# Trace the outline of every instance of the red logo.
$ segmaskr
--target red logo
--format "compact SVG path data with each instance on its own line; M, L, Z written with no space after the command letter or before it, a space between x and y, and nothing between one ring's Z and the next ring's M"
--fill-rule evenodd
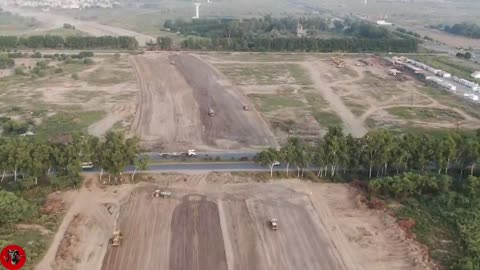
M0 256L0 261L1 263L6 269L11 270L18 270L22 268L25 264L26 262L26 254L23 248L19 246L15 245L9 245L2 250Z

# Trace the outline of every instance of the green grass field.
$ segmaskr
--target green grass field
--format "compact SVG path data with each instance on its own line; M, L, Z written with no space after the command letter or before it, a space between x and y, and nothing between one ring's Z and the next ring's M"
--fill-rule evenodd
M41 138L46 138L58 135L65 133L71 133L86 132L88 127L92 124L100 120L105 114L104 112L94 111L77 111L73 110L65 110L45 119L39 126L35 128L34 132Z
M407 120L433 121L439 121L452 122L461 121L465 119L456 112L448 110L431 108L419 108L397 107L387 109L387 112L393 115L401 118Z
M239 85L311 85L312 83L308 73L303 68L303 67L297 64L269 64L216 64L216 67L226 76L235 83Z

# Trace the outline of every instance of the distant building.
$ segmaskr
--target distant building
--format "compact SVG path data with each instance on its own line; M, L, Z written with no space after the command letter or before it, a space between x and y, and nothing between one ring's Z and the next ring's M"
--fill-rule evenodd
M306 30L304 29L302 24L298 23L297 24L297 37L305 37L307 34Z
M472 72L471 77L473 77L475 79L480 79L480 71L477 71L473 73Z
M377 23L377 25L388 26L392 26L393 24L389 22L387 22L384 20L379 20L375 23Z

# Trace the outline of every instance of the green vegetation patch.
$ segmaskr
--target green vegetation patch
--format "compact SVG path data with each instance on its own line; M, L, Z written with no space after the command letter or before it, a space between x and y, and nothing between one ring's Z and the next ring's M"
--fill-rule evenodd
M478 110L478 104L476 104L460 97L439 89L430 87L419 87L418 89L419 91L428 95L441 103L441 104L455 108L457 108L463 111L467 114L480 120L480 110Z
M228 64L218 64L217 66L223 74L235 83L239 85L286 85L284 84L307 85L312 84L309 75L300 65L294 64L240 64L236 65Z
M45 35L50 35L66 37L75 36L80 36L84 37L85 36L89 36L89 34L85 32L81 31L77 29L67 28L56 28L58 29L54 29L43 32L37 33L34 34L36 35L40 35L38 34Z
M109 70L102 68L100 68L90 73L85 78L90 85L101 86L113 85L122 83L134 80L134 76L132 72L123 71L119 70Z
M329 105L321 96L311 93L304 94L310 106L310 110L313 116L316 120L321 126L326 127L338 126L342 125L342 120L334 113L329 110Z
M395 107L387 109L387 112L395 116L408 120L434 121L456 121L465 120L462 116L455 112L450 110L431 108L418 108L412 107L414 108L404 107Z
M36 128L35 132L37 136L44 137L53 136L65 133L86 132L87 128L92 124L98 121L104 116L105 112L93 111L88 112L76 111L71 111L67 112L61 112L44 120L41 125Z
M411 231L415 234L417 240L429 247L431 258L443 265L449 265L453 261L458 258L461 252L459 249L460 245L459 236L452 225L447 223L445 219L440 216L439 209L426 200L412 198L405 202L403 207L396 209L396 215L401 219L411 219L415 220L415 225Z
M305 105L299 100L292 96L265 95L253 94L255 95L249 95L253 100L260 108L260 112L261 111L266 113L278 110L284 108L288 108L301 107Z

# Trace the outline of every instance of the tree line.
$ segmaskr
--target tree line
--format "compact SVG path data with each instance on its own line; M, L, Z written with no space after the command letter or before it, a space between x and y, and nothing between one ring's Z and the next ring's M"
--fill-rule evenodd
M134 37L124 36L101 36L97 37L91 36L71 36L64 38L62 36L50 35L35 35L33 36L24 37L10 36L0 36L0 48L7 49L19 49L23 48L38 49L43 48L56 49L60 49L64 48L69 49L125 49L132 50L138 48L138 42Z
M14 184L27 188L40 184L48 184L58 187L75 186L80 180L80 173L85 165L101 168L100 177L101 179L105 170L108 174L108 181L122 181L122 175L128 165L134 165L140 169L146 169L148 157L140 155L137 140L133 138L126 138L120 133L109 132L104 139L81 134L63 136L60 141L46 141L29 137L9 137L0 139L0 184L10 178Z
M291 165L296 166L298 177L303 176L304 168L315 167L319 176L327 176L334 177L339 174L344 176L347 172L351 175L364 176L368 178L389 176L407 172L417 172L424 173L431 172L448 175L451 169L462 175L473 175L480 160L480 135L468 135L454 132L438 137L426 134L419 135L409 134L396 135L387 130L375 130L368 132L363 138L354 138L350 135L345 135L340 127L331 127L323 138L314 143L306 143L292 136L280 150L270 148L259 153L255 159L258 163L268 166L272 169L275 162L284 162L287 166L287 175Z
M418 42L413 39L376 39L354 38L331 38L327 39L307 37L299 38L294 37L288 38L284 37L274 38L267 37L261 38L232 39L228 38L200 38L190 37L182 42L182 48L189 50L203 50L226 51L230 51L279 52L287 51L296 52L394 52L404 53L409 52L415 52L418 48Z
M415 52L418 48L418 38L396 31L392 31L387 28L349 18L333 20L316 17L296 18L292 17L276 18L266 16L262 18L238 19L204 19L188 21L180 20L173 21L168 19L163 26L172 31L188 36L181 44L184 49L203 50L255 51L285 51L330 52L340 51L347 52L369 52L373 51L392 52ZM319 34L327 32L343 35L343 37L333 38L324 38ZM297 29L299 22L306 32L297 37Z
M451 25L446 25L440 24L436 25L432 25L429 27L436 29L442 30L449 33L462 36L479 39L480 37L480 26L476 24L463 22L463 23L456 24L449 26Z

